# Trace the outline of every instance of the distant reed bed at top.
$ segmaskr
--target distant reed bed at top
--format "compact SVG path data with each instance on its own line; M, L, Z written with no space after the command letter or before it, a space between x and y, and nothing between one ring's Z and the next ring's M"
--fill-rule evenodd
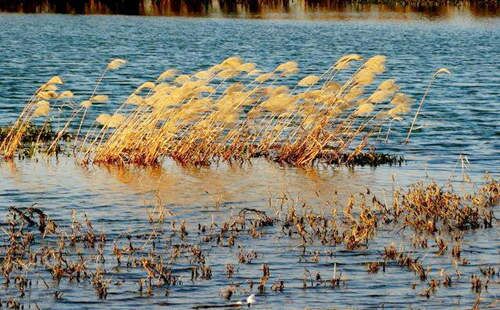
M494 0L364 0L236 0L203 0L199 1L183 0L73 0L66 1L54 0L0 0L0 11L10 12L41 13L88 14L114 14L137 15L162 15L166 16L185 15L210 16L226 15L237 16L264 16L268 14L284 14L324 12L333 11L344 12L369 12L373 10L402 13L412 12L417 13L422 13L434 16L445 16L450 13L448 9L454 8L468 10L476 16L498 14L498 1Z
M126 65L126 60L114 59L109 62L98 79L94 88L85 100L77 101L72 91L64 88L63 78L54 76L36 90L13 125L4 129L0 137L0 155L7 159L13 158L25 140L31 143L31 151L52 155L57 154L62 146L69 147L80 163L157 165L166 157L184 165L204 166L221 161L244 162L256 157L264 157L277 162L298 166L308 166L317 161L332 164L383 163L386 157L377 157L370 142L373 135L388 136L392 126L411 110L412 99L402 92L395 79L376 80L385 70L386 56L376 55L365 60L359 54L349 54L338 59L324 73L301 76L298 63L290 61L280 64L270 71L261 71L255 64L236 57L230 57L204 70L183 74L174 69L167 69L154 80L139 85L124 101L114 105L114 113L101 113L96 119L88 117L89 112L95 105L110 104L108 95L99 93L99 87L105 75ZM432 83L438 74L450 72L443 68L433 75L421 100L406 139L408 143L415 122ZM47 126L51 126L54 119L58 119L57 132L48 133ZM38 123L39 130L33 130L33 123ZM290 84L292 75L297 82Z

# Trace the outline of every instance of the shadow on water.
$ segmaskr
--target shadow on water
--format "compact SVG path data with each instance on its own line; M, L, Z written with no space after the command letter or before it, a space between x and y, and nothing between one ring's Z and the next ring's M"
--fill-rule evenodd
M346 14L357 13L390 14L394 13L401 14L415 13L430 17L448 17L462 11L468 11L475 16L498 16L499 12L498 1L492 0L481 1L473 0L440 1L390 0L377 1L371 0L222 0L73 0L68 1L56 0L16 0L12 1L0 0L0 11L9 12L36 13L91 14L111 14L134 15L167 16L201 16L212 17L216 16L262 18L274 17L295 18L332 18L331 13L342 13Z

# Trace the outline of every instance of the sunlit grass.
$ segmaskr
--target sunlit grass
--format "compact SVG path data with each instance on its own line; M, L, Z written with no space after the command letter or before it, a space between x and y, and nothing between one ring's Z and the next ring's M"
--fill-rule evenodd
M342 57L321 74L299 77L300 67L295 61L287 61L268 72L258 69L256 64L247 62L238 57L231 57L202 71L183 74L174 69L169 69L160 74L156 80L144 82L110 114L101 114L94 120L87 117L95 104L107 104L110 97L96 92L107 72L118 69L126 64L126 60L114 59L106 66L89 97L79 103L73 102L73 93L69 90L58 92L63 80L58 76L51 78L36 91L0 145L0 153L6 158L12 158L19 147L27 126L32 120L49 118L52 104L69 106L72 110L46 151L53 155L63 135L73 128L77 128L73 144L74 152L81 163L99 163L153 165L158 164L165 158L171 158L184 165L207 165L219 161L243 161L262 156L280 162L298 166L307 166L325 157L331 162L342 159L347 163L362 154L371 145L370 140L387 122L400 121L411 109L412 99L402 92L395 79L376 80L385 70L386 58L380 54L365 60L359 55L351 54ZM419 111L423 104L425 95L420 102Z

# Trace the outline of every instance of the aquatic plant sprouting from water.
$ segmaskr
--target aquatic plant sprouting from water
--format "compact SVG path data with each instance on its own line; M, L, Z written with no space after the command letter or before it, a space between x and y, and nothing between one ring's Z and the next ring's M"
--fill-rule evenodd
M116 163L156 164L163 157L170 157L183 164L205 165L215 160L243 160L257 156L265 156L274 160L300 166L311 164L314 160L328 154L336 158L348 151L353 156L357 155L367 146L370 135L388 119L397 118L408 111L411 100L400 92L394 80L383 81L372 94L363 95L377 75L385 71L385 56L375 56L369 59L342 83L334 81L354 62L363 60L360 55L348 55L341 58L320 76L310 75L303 78L291 89L287 86L287 77L297 74L299 70L298 63L291 61L283 63L270 72L259 72L254 63L246 63L238 57L231 57L205 70L186 75L171 69L162 73L156 81L143 83L117 111L123 110L127 105L136 105L135 109L127 114L101 115L97 120L102 126L94 136L91 146L81 145L85 161ZM119 118L120 122L113 122L112 118Z
M394 79L383 80L378 86L373 85L377 77L385 71L386 57L379 55L373 56L356 68L349 69L364 59L359 55L351 54L342 57L334 63L321 75L308 75L292 83L290 77L299 74L299 65L293 61L284 62L269 72L260 71L254 63L244 62L240 57L230 57L212 67L190 74L181 74L175 69L165 70L156 80L143 83L111 114L104 113L98 116L91 126L82 126L88 111L94 103L107 102L109 97L95 93L106 71L117 69L126 63L123 59L112 60L107 66L88 99L76 106L57 136L69 130L77 115L81 115L77 127L74 145L76 153L83 163L130 163L142 165L158 164L162 158L169 157L182 164L195 165L207 165L217 160L242 161L261 156L280 162L298 166L309 166L316 160L325 159L328 163L349 162L358 158L369 145L369 140L373 133L378 132L388 120L398 120L410 110L412 100L400 91ZM14 126L12 133L2 144L2 154L6 157L12 157L27 116L42 115L48 112L47 105L34 109L34 99L21 114L19 125ZM51 83L48 91L44 88L41 99L49 99L55 83ZM59 139L55 138L49 148L49 154L57 145ZM36 98L41 96L37 90Z
M65 219L59 215L56 221L41 207L9 207L1 224L6 237L0 239L0 278L3 283L1 305L14 295L23 304L33 303L30 293L39 300L46 293L54 294L56 301L61 297L60 292L76 284L81 293L92 287L98 300L107 299L108 292L114 295L151 297L165 290L175 296L177 286L182 290L210 280L216 288L223 283L218 273L224 272L230 285L221 290L221 296L229 303L232 296L240 293L267 295L269 290L280 292L297 284L296 274L281 270L278 264L268 264L270 257L249 248L252 239L286 240L287 247L276 247L276 251L308 263L308 267L333 271L333 277L323 278L318 272L314 275L306 268L302 288L306 290L321 287L337 288L346 283L347 277L338 271L335 260L331 264L324 261L337 259L331 250L334 246L343 247L343 255L355 254L360 259L368 246L381 257L381 261L367 263L368 273L390 272L391 266L397 266L414 274L421 284L428 284L431 289L424 291L427 298L439 286L450 287L452 278L441 268L442 283L435 283L432 270L424 265L426 257L443 255L446 250L445 237L456 244L451 251L451 264L460 257L461 243L465 234L478 229L491 229L495 224L494 214L500 200L500 182L488 177L483 184L474 184L475 192L459 193L451 185L441 186L436 183L425 184L421 182L393 191L392 206L369 191L351 195L346 199L337 199L317 205L283 194L275 199L270 198L268 209L241 208L238 212L216 219L194 223L171 211L157 195L147 214L149 224L146 229L127 229L127 233L117 234L115 229L99 231L87 215L79 216L75 210ZM388 231L394 232L406 242L408 235L401 231L411 231L427 244L427 240L439 239L439 253L424 253L415 249L408 251L393 244L385 245L386 236L376 236ZM498 277L497 268L486 265L480 251L463 251L471 258L478 258L479 270L484 276L481 280L475 274L471 278L472 289L476 294L487 287L489 278ZM254 287L255 274L238 275L239 283L235 285L232 279L242 265L257 266L256 260L262 261L262 275ZM208 265L218 255L217 248L227 252L231 248L238 249L233 261L221 269L221 264ZM138 282L138 293L122 288L124 282L115 279L125 279L129 283ZM365 284L372 280L370 274L369 278L352 279ZM359 263L355 262L348 270L354 273ZM319 245L326 246L326 252L316 251ZM275 270L286 278L272 277ZM457 276L453 281L462 281L457 268ZM451 268L444 262L439 263L444 268ZM462 247L470 249L470 244L464 243ZM229 307L241 307L235 303ZM244 280L248 280L248 290Z

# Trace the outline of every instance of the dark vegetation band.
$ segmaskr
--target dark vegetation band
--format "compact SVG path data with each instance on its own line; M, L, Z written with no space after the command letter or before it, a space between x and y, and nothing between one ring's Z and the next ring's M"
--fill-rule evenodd
M337 11L350 10L366 11L372 5L377 5L386 10L398 10L406 8L416 11L430 12L448 7L468 8L472 11L478 13L498 14L498 0L67 0L0 0L0 11L9 12L38 13L96 14L156 15L182 15L186 14L201 15L208 15L213 13L232 14L246 13L255 14L269 12L287 13L293 8L306 11L327 10Z

